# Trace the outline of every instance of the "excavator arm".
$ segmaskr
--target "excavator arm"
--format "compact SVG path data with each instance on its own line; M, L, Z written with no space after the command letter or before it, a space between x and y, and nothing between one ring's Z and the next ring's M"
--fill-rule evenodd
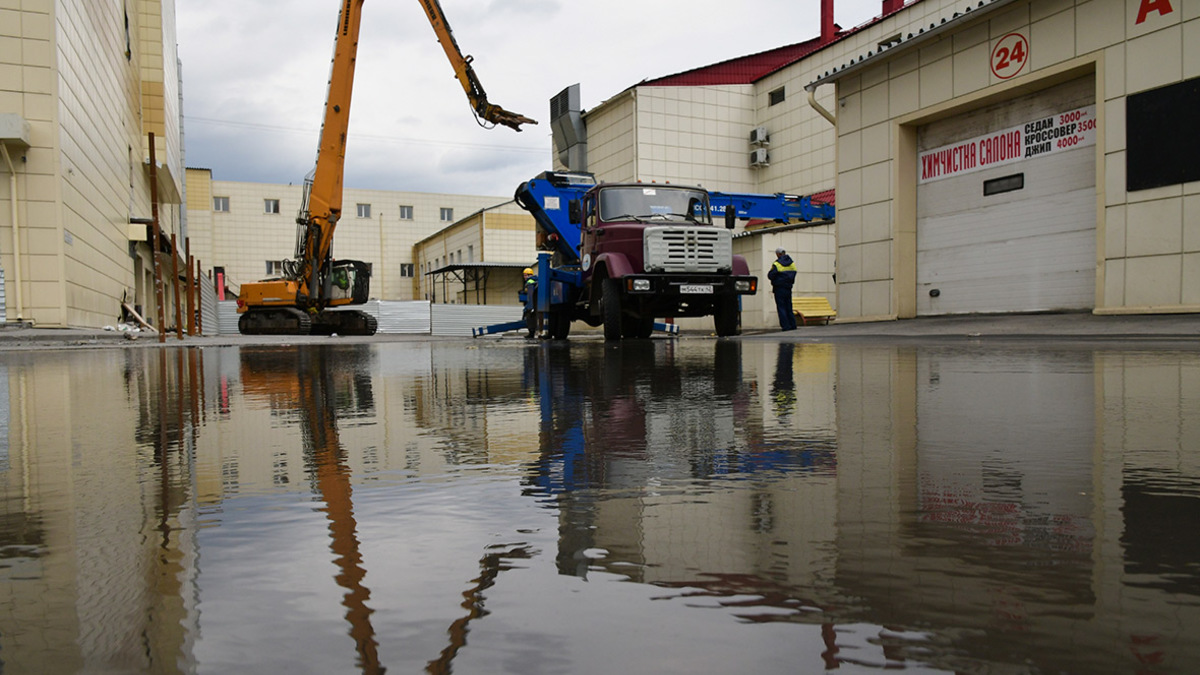
M420 0L439 41L448 57L476 115L482 126L486 123L507 126L519 132L521 124L538 124L535 120L507 110L490 102L471 65L472 57L463 55L453 36L451 29L438 0Z
M332 239L343 208L343 180L350 109L363 0L342 0L316 163L312 173L306 178L301 208L297 216L298 225L295 258L284 261L282 277L243 284L238 300L239 331L245 334L373 334L377 328L374 316L358 311L325 311L340 306L366 303L369 292L370 263L348 260L332 260ZM520 125L537 122L489 103L470 65L471 58L462 56L437 0L422 0L429 18L481 123L501 124L520 131Z

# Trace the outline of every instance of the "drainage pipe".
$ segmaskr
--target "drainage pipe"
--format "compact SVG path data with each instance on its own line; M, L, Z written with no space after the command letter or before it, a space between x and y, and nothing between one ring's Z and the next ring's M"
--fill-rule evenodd
M815 87L811 89L806 88L808 101L811 107L836 127L836 116L818 103L815 97Z
M21 272L17 193L17 175L6 144L0 142L0 149L10 174L10 201L12 225L13 262L16 309L16 320L20 323L23 319L22 273Z

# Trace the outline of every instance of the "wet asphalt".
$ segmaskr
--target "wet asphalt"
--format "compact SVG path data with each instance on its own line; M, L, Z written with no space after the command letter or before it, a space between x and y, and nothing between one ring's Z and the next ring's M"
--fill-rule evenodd
M893 341L1015 340L1124 341L1180 342L1200 346L1200 314L1104 315L1082 312L1066 313L940 316L888 321L860 322L837 321L827 325L800 326L795 331L747 330L735 340L792 340L800 342ZM293 344L326 343L330 341L385 343L437 340L473 340L469 337L449 337L401 334L379 334L368 337L287 336L250 336L232 335L179 337L172 331L161 342L156 334L147 332L134 333L88 328L46 328L10 323L0 326L0 350L49 349L89 347L176 346L234 346L248 344ZM479 343L498 340L524 340L519 333L477 337ZM713 335L700 331L684 331L677 339L711 339ZM597 332L573 335L572 340L602 340ZM676 339L657 335L654 339Z

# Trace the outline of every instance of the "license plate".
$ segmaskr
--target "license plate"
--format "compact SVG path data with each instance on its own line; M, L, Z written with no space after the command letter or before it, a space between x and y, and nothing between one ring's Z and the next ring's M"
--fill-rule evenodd
M713 294L713 285L709 284L685 284L680 286L680 294Z

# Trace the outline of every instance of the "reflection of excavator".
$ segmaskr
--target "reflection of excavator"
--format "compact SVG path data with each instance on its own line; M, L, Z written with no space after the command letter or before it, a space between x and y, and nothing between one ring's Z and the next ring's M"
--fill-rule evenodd
M374 412L375 407L369 369L370 345L320 346L300 348L242 347L241 380L246 397L266 402L276 416L295 417L302 433L306 472L316 493L320 496L328 523L331 550L337 566L336 583L345 590L342 601L350 635L356 643L356 665L365 675L377 675L386 672L378 653L379 644L371 621L370 590L365 584L366 572L360 548L353 498L352 474L339 433L339 420ZM466 645L471 622L487 616L485 592L495 584L499 573L514 568L514 561L528 559L538 553L527 545L490 545L480 560L480 573L462 593L464 615L454 621L447 630L448 644L438 657L426 663L426 672L435 675L451 674L454 659Z
M344 158L362 6L365 0L343 0L335 43L334 55L316 166L305 182L304 195L297 219L298 233L294 259L284 261L281 277L243 284L238 299L239 331L244 334L315 334L374 335L378 324L373 316L358 310L336 310L332 308L365 303L368 299L371 264L353 260L332 260L332 237L342 210ZM471 57L461 54L437 0L420 0L481 124L500 124L520 131L520 124L537 122L490 103L471 66Z
M345 616L357 648L357 665L364 674L384 673L378 658L378 644L371 621L372 610L366 605L371 593L363 582L366 575L360 550L353 504L351 473L338 433L338 417L373 409L370 382L361 366L339 363L342 356L361 361L360 352L334 351L326 346L309 349L242 349L242 383L249 396L265 396L278 413L299 415L307 472L322 500L329 525L330 545L338 570L335 580L345 591L342 603L346 610ZM346 375L352 378L347 387L344 381Z

